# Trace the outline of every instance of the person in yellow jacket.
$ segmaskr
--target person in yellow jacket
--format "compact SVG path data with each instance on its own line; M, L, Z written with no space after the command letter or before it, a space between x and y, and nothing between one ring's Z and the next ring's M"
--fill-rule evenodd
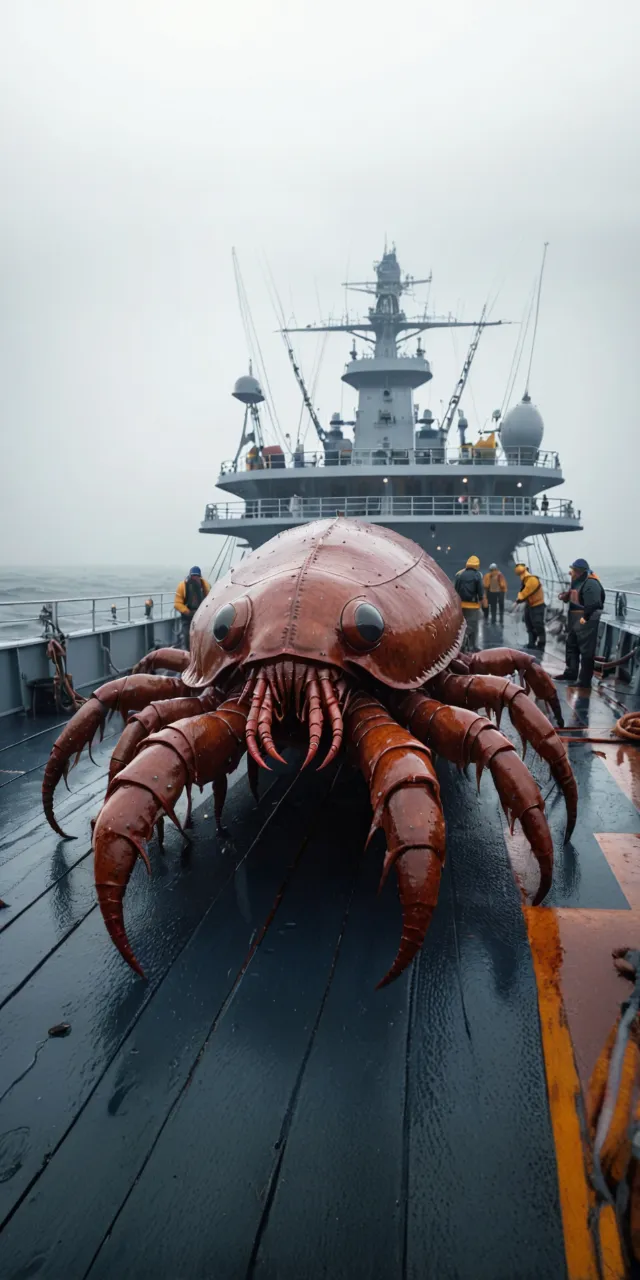
M515 572L520 577L521 589L517 596L515 607L524 602L524 618L528 636L528 644L524 647L544 651L546 645L544 592L539 577L532 573L524 563L515 564Z
M507 587L506 579L495 563L491 563L488 571L484 576L484 582L485 594L491 616L491 623L496 624L498 610L501 625L504 621L504 610Z
M197 610L210 591L210 585L203 577L199 566L193 566L190 570L188 576L177 585L174 601L174 608L181 614L183 638L183 647L188 650L191 622Z

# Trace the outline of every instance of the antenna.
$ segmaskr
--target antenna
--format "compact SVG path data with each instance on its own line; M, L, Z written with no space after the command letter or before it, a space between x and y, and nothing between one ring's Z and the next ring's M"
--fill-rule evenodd
M523 399L529 399L529 388L533 359L536 341L543 277L547 251L549 242L545 242L544 245L538 286L535 315L531 350L524 395Z

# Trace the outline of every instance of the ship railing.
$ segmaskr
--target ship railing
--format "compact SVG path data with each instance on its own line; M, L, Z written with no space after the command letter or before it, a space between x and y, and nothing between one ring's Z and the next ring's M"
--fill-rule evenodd
M604 613L608 619L615 619L623 626L627 623L640 629L640 591L618 584L603 577L602 584L606 594ZM547 605L552 611L566 615L569 607L567 602L559 601L559 594L567 591L570 586L570 578L568 572L565 580L540 573L535 569L543 585Z
M248 471L350 467L441 466L446 465L516 467L533 467L550 470L560 470L559 454L554 451L542 451L531 448L518 448L502 450L470 445L458 448L428 447L400 450L381 447L375 450L358 450L327 446L326 450L284 452L262 456L249 454L239 461L229 460L222 462L220 470L221 476Z
M581 510L575 510L571 501L547 500L544 504L529 496L397 496L384 494L340 497L324 497L258 498L253 500L208 504L205 510L204 523L229 522L254 519L273 519L289 521L305 521L342 515L353 518L418 517L456 517L481 516L494 518L533 517L581 521Z
M18 600L0 601L0 645L10 638L26 638L54 634L58 629L68 636L77 632L98 632L126 624L166 619L174 616L173 602L175 593L164 590L145 593L115 594L52 599Z

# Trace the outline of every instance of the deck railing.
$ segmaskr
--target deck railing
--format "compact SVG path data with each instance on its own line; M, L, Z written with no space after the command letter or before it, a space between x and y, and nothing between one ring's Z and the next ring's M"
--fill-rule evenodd
M330 446L313 452L297 451L254 457L246 456L238 461L228 460L221 463L220 476L251 471L337 467L369 467L460 466L535 467L550 470L560 470L560 462L558 452L524 448L498 450L471 445L459 448L429 447L404 450L382 447L375 450L353 450Z
M145 593L117 594L52 599L18 600L0 601L0 644L9 638L29 638L58 629L67 634L79 631L95 632L133 622L160 620L174 616L173 602L175 593L165 591Z
M544 508L536 498L521 496L462 496L458 497L373 495L363 496L302 498L295 495L289 499L266 498L226 503L208 504L205 510L204 524L251 520L274 520L292 522L334 517L338 515L368 519L396 517L460 517L475 516L495 518L533 517L580 522L581 514L570 501L549 500Z

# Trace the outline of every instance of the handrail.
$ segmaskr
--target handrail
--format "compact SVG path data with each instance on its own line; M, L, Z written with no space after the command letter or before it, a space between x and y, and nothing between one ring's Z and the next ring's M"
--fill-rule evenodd
M152 590L152 592L114 593L103 595L72 597L0 600L0 629L12 629L14 638L26 639L49 634L57 628L69 636L79 631L95 633L108 627L117 628L128 623L163 620L174 616L173 592ZM14 616L6 617L6 610L15 611ZM65 607L71 605L82 607L72 610ZM104 606L105 601L110 601L108 607Z
M384 494L359 496L303 498L295 495L291 498L258 498L241 502L207 504L203 524L221 523L238 520L271 519L291 521L304 521L341 515L354 518L425 517L433 516L511 518L515 516L540 518L542 524L547 519L573 520L577 526L581 518L581 510L575 510L571 501L561 500L548 500L544 506L534 497L522 496L476 496L472 494L456 497L422 496L397 496Z
M387 468L398 466L466 466L533 467L556 471L560 469L559 454L555 451L541 451L530 447L524 448L492 449L482 445L471 445L450 449L443 446L426 446L409 449L396 449L382 445L376 450L354 450L338 443L333 447L330 443L325 450L283 452L275 454L245 456L240 464L228 459L221 464L220 476L249 472L366 466L379 466Z

